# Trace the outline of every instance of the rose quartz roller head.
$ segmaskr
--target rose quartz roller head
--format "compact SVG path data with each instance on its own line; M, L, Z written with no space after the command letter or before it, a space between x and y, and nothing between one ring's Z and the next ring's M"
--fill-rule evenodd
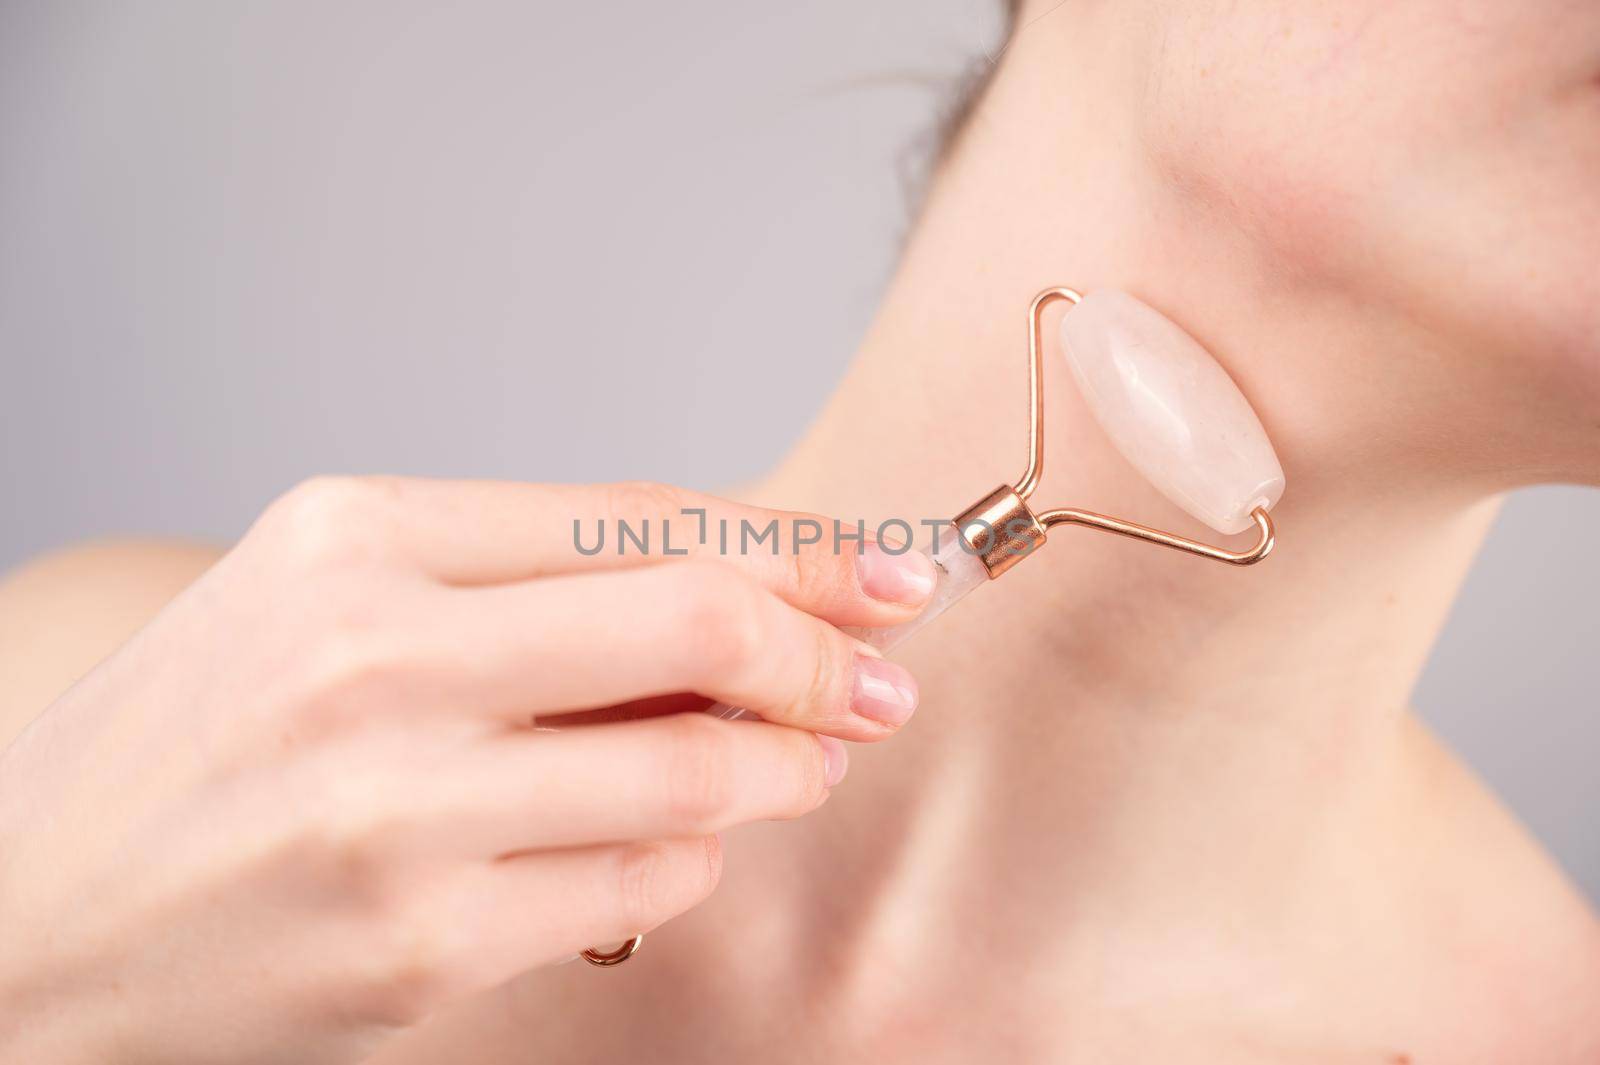
M1286 482L1277 458L1255 411L1215 359L1176 324L1133 297L1117 290L1098 290L1087 295L1063 317L1060 330L1063 353L1087 405L1110 440L1134 467L1172 502L1220 533L1235 534L1251 528L1255 509L1271 510L1281 496Z
M1084 297L1072 289L1056 288L1038 294L1029 312L1031 423L1029 465L1017 484L999 487L934 532L922 549L932 560L939 580L929 606L912 622L886 629L850 631L883 651L892 648L988 579L999 576L1044 543L1049 529L1062 525L1086 526L1243 567L1263 560L1275 546L1274 526L1268 514L1286 487L1281 467L1256 413L1220 364L1180 327L1144 303L1118 290L1097 290ZM1043 355L1039 332L1043 308L1056 300L1072 303L1060 326L1063 353L1089 409L1116 448L1155 487L1186 512L1227 536L1256 528L1256 544L1243 550L1229 550L1087 510L1060 508L1036 512L1026 502L1041 481L1043 469ZM724 717L746 716L748 712L720 705L710 709Z

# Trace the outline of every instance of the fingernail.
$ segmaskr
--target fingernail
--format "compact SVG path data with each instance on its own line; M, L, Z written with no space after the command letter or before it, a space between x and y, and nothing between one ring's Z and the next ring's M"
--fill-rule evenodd
M862 654L856 654L852 700L852 710L859 715L886 725L897 726L908 720L917 706L918 690L915 680L907 670L892 662Z
M904 605L922 605L934 591L935 575L932 561L920 551L908 549L896 555L875 542L864 544L857 555L858 577L862 590L874 599Z
M848 754L844 743L835 737L818 734L817 739L823 750L825 758L825 785L830 788L836 785L845 778L848 766Z

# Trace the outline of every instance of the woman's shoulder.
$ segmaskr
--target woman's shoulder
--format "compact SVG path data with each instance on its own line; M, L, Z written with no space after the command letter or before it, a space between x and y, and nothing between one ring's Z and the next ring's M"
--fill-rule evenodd
M44 554L0 576L0 711L0 747L4 746L42 709L136 631L180 591L207 569L223 553L215 547L174 541L118 540L84 543Z
M1413 715L1404 722L1416 772L1410 777L1389 838L1389 847L1371 865L1408 918L1391 939L1418 951L1419 966L1409 973L1415 987L1427 986L1441 1008L1433 1013L1460 1045L1495 1045L1495 1060L1600 1061L1600 1030L1593 1004L1600 1000L1600 915L1529 831L1453 752ZM1402 970L1406 960L1397 956L1391 968Z

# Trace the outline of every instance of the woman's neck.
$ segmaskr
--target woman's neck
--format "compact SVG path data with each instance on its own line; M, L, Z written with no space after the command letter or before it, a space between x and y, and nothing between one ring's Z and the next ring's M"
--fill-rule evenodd
M1184 211L1185 195L1120 128L1108 94L1049 92L1053 70L1014 52L933 192L898 274L846 380L804 440L755 494L774 504L868 519L949 517L1022 471L1026 458L1026 311L1035 292L1053 286L1126 288L1176 319L1217 355L1256 406L1288 474L1276 553L1261 565L1243 570L1070 527L918 641L965 644L982 659L963 662L960 683L1149 707L1213 707L1220 727L1348 731L1357 705L1387 714L1401 708L1491 514L1498 485L1436 455L1407 432L1402 382L1342 381L1386 346L1429 342L1405 324L1375 320L1347 301L1281 279L1281 254ZM1046 462L1034 506L1082 506L1217 541L1149 487L1113 450L1080 402L1053 337L1059 310L1046 313ZM962 628L960 614L1007 620L999 631ZM964 723L961 731L1016 722Z
M861 849L841 865L837 823L815 853L860 882L858 898L884 900L850 916L870 941L925 934L901 918L908 895L924 902L918 913L962 913L978 881L1015 896L1019 940L1063 906L1098 913L1101 932L1116 925L1108 910L1135 912L1152 935L1182 884L1190 921L1207 905L1255 909L1254 928L1270 931L1294 884L1350 846L1347 830L1394 796L1409 691L1491 516L1496 486L1451 469L1447 483L1396 423L1404 407L1351 377L1356 345L1428 343L1407 324L1366 319L1345 299L1298 289L1278 250L1223 228L1145 153L1106 93L1051 92L1052 71L1020 41L937 185L881 311L836 397L782 467L749 494L763 503L865 519L949 517L1022 471L1026 456L1026 310L1035 292L1053 286L1126 288L1176 319L1217 355L1257 407L1288 474L1275 554L1244 570L1079 529L1056 530L1045 547L931 626L899 652L921 680L924 705L901 737L856 755L856 770L835 802L871 813L854 827ZM1147 486L1112 450L1081 406L1047 327L1045 471L1036 504L1080 506L1215 540ZM1097 60L1082 56L1077 75L1093 78Z

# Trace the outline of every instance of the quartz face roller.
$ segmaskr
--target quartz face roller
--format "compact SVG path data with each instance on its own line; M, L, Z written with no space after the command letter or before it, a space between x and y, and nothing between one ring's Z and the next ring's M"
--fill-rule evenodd
M1240 533L1253 526L1252 511L1258 507L1270 510L1280 499L1285 482L1280 463L1254 410L1220 364L1179 326L1136 298L1116 290L1096 290L1064 314L1060 328L1063 352L1087 405L1118 450L1153 486L1197 519L1224 534Z
M1149 306L1118 290L1098 290L1078 299L1061 320L1063 353L1088 407L1115 447L1153 486L1193 516L1223 534L1242 533L1256 524L1255 509L1270 510L1280 499L1286 482L1278 459L1255 412L1221 365L1185 331ZM890 650L948 608L1008 563L986 563L949 522L922 547L934 563L938 579L930 605L914 620L888 629L848 631L882 651ZM1232 554L1139 526L1081 512L1055 511L1038 515L1045 520L1073 520L1237 563L1253 564L1271 548L1271 526L1264 526L1261 546L1250 552ZM958 519L965 523L976 514L1013 514L1020 510L1042 539L1045 531L1023 500L1031 485L1001 488ZM753 716L745 710L718 703L709 712L728 718ZM1035 328L1041 299L1070 291L1050 289L1034 302ZM1039 358L1035 332L1033 354Z

